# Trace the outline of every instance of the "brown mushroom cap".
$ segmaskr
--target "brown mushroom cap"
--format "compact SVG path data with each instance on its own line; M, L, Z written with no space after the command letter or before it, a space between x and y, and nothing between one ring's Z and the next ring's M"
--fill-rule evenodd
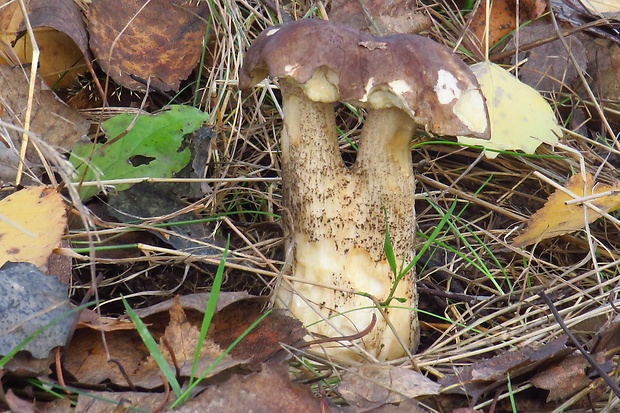
M410 34L377 37L326 21L315 19L305 19L283 26L275 26L262 32L247 52L244 65L239 73L239 85L241 89L249 88L266 77L292 79L300 86L311 100L322 102L345 102L368 108L398 107L407 112L414 120L433 132L443 135L460 135L489 138L488 114L485 101L475 77L466 64L446 47L424 37Z

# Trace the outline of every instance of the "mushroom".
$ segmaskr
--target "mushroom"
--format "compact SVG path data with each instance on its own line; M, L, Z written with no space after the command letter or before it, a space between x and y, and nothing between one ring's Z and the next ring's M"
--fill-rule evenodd
M281 283L276 292L277 302L302 321L312 335L347 338L326 348L329 355L351 360L365 354L380 360L394 359L416 350L419 339L416 286L414 268L405 274L392 292L396 277L385 254L386 227L397 263L406 265L414 258L416 221L414 206L415 184L411 154L412 139L418 124L435 133L443 135L463 135L488 138L489 128L486 104L475 78L468 66L446 47L421 36L407 34L377 37L323 20L307 19L263 30L248 50L239 77L240 89L249 88L267 77L277 80L282 94L284 127L281 139L284 221L288 230L292 269L291 281ZM359 141L356 161L350 168L345 165L339 151L333 102L343 102L366 108L367 115ZM370 330L350 343L348 338ZM391 294L396 299L388 303ZM380 312L376 303L383 304Z

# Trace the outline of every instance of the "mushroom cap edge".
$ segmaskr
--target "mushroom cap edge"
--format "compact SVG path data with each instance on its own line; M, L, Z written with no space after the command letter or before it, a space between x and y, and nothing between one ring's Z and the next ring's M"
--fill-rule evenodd
M460 135L488 139L490 130L487 107L476 77L466 64L448 48L423 36L408 34L400 34L384 37L377 37L326 21L317 19L304 19L282 26L274 26L263 31L252 44L245 57L245 62L239 73L239 88L244 89L249 88L268 76L273 79L287 78L297 83L311 100L326 102L340 101L367 108L399 107L428 130L441 135Z

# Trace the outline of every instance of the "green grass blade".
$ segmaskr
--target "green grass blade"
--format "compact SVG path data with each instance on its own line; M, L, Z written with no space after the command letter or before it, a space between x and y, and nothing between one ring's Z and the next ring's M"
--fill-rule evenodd
M188 388L169 408L173 409L187 397L188 397L191 391L196 386L227 356L233 348L237 346L242 339L248 334L265 318L270 314L272 310L269 310L262 315L253 323L234 341L224 351L200 376L195 382L191 384Z
M200 356L201 350L205 341L208 330L213 317L216 311L217 303L223 279L224 269L230 245L230 236L229 236L216 272L213 285L210 293L202 323L198 341L194 356L190 378L190 386L193 384Z
M387 211L384 210L385 224L385 230L384 251L385 255L391 270L395 277L398 277L398 273L397 269L396 258L393 249L393 245L391 239L389 230L389 226L387 216Z
M180 397L182 393L181 387L175 374L161 352L155 340L148 330L146 326L134 310L129 305L124 297L121 297L127 313L134 324L138 333L141 337L149 352L158 366L173 390L176 396Z

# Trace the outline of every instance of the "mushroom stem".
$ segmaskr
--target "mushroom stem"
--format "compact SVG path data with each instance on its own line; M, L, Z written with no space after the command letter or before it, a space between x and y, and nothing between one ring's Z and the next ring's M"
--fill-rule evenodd
M367 293L382 301L387 299L394 283L394 276L384 254L386 215L397 261L408 263L413 257L415 221L413 206L414 182L409 148L416 123L399 109L371 110L363 130L358 158L354 167L347 170L340 155L332 105L313 101L291 82L283 80L280 85L283 95L285 130L282 137L282 169L285 217L291 231L293 283L283 283L277 293L279 304L287 308L308 327L309 332L330 337L354 335L368 327L376 314L377 323L370 333L357 342L372 356L381 360L397 358L406 353L383 318L370 299L347 291ZM413 272L409 272L399 283L394 297L405 299L403 303L393 302L384 312L402 340L411 347L417 346L417 315L415 311L417 300ZM358 358L355 352L341 346L349 343L341 343L329 351L331 356L338 356L349 360Z
M373 259L382 259L385 235L385 218L387 214L387 221L395 253L398 259L410 259L413 255L413 245L416 227L415 222L414 197L415 185L411 155L411 145L417 123L403 111L397 108L370 110L365 122L360 139L357 159L352 172L358 176L359 192L368 194L368 218L363 220L367 222L373 218L380 224L375 234L379 237L372 241Z

